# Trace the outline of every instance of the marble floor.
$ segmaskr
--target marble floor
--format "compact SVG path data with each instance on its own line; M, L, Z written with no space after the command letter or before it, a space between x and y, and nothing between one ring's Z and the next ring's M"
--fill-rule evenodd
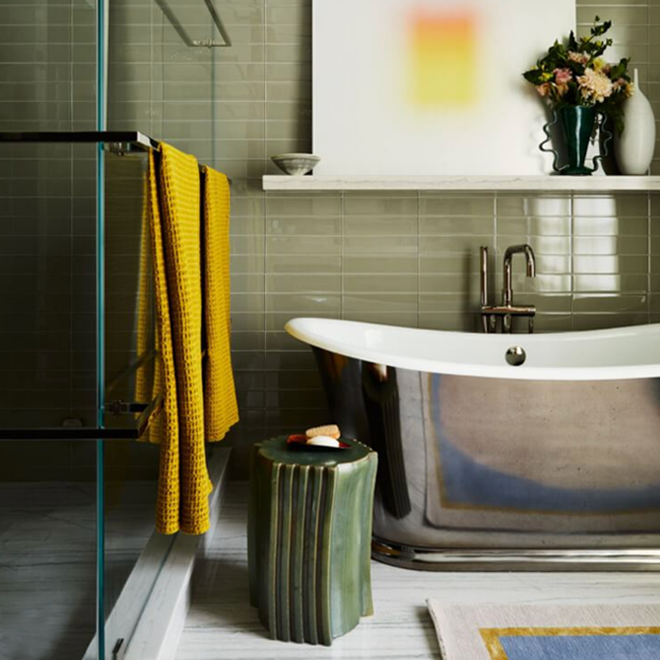
M52 482L0 484L0 660L80 660L95 633L96 597L96 499L94 483ZM108 612L121 591L132 568L153 531L155 484L149 482L111 483L106 492L106 607Z
M584 574L496 573L426 573L404 570L374 562L372 577L376 616L362 621L361 625L329 648L270 641L248 599L246 543L246 489L244 485L235 485L229 489L224 503L220 525L207 558L196 565L193 581L193 598L187 621L175 656L176 660L286 660L315 658L352 659L385 658L414 659L441 658L432 623L425 606L425 600L431 597L462 603L480 603L491 602L556 604L578 602L660 603L660 574L640 574L588 573Z

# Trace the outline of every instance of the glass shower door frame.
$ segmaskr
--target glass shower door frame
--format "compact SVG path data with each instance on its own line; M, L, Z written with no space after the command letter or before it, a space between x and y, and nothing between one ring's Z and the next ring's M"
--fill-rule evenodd
M98 429L104 426L105 384L105 348L104 319L105 293L105 168L103 143L98 143L96 154L96 348L97 372L96 376L97 422ZM96 595L96 604L97 652L98 660L106 660L105 619L105 478L104 441L99 438L96 442L96 518L97 522L96 547L97 590ZM97 0L96 20L96 131L107 131L107 96L109 3L105 0Z

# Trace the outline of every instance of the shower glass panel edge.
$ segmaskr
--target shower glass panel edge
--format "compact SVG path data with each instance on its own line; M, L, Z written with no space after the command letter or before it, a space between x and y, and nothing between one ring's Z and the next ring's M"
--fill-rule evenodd
M96 350L97 426L102 429L104 422L105 358L104 314L105 284L105 215L105 176L104 145L100 142L97 146L96 161ZM98 660L105 660L105 513L104 442L100 439L96 439L96 507L97 529L97 583L96 604L97 652ZM109 4L104 0L98 0L96 18L96 131L105 131L107 127L107 80Z
M140 392L139 381L152 383L156 357L148 361L147 355L156 355L153 340L153 288L150 251L148 225L146 215L147 151L140 149L121 149L107 143L98 145L97 157L96 224L96 298L97 400L98 426L109 433L117 425L126 425L111 412L116 402L149 403L152 387ZM121 658L129 652L133 636L141 630L141 620L177 535L162 536L154 529L159 455L158 447L148 442L115 438L96 442L98 533L98 610L96 646L99 660ZM124 11L133 4L99 0L97 7L97 105L96 127L98 131L152 131L155 127L149 122L129 125L113 112L115 100L120 98L126 72L109 56L122 40ZM149 328L142 342L137 339L145 323Z

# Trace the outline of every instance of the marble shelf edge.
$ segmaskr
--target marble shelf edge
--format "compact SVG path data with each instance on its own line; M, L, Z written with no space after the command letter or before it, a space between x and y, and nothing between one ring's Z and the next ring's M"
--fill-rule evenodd
M409 191L452 192L480 191L487 192L539 192L543 193L560 192L608 193L625 192L660 192L660 176L604 176L582 177L554 176L307 176L265 175L263 179L263 190L268 191L292 192L357 191Z

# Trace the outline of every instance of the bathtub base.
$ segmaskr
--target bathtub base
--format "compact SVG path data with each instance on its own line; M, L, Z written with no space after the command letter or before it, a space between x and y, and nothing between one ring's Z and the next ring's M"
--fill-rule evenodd
M605 572L660 572L660 549L636 549L632 548L605 550L565 549L548 550L514 549L480 550L420 548L400 545L374 537L372 537L372 558L380 562L407 569L430 571L462 572L467 571L482 572L519 571L542 572L568 572L572 571Z

